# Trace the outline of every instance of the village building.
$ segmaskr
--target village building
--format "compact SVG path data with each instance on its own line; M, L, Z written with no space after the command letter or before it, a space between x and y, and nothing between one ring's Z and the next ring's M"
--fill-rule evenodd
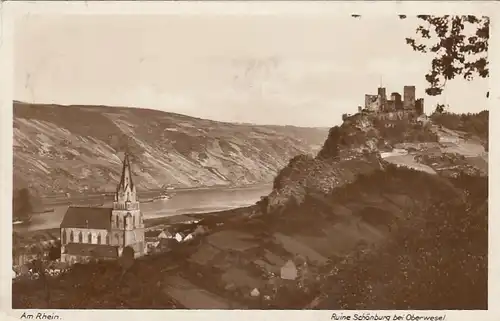
M281 268L281 278L287 280L295 280L298 276L298 271L296 266L292 260L288 260Z
M177 234L176 232L174 239L178 241L176 242L182 242L184 240L185 236L182 232L178 232Z
M194 239L194 238L193 234L188 234L184 239L183 241L189 241L193 239Z
M256 297L260 296L260 291L256 288L254 288L250 293L250 294L252 297Z
M133 181L131 168L128 153L124 158L121 178L114 196L113 206L109 208L95 207L69 207L60 225L61 241L61 261L69 263L84 262L91 260L114 259L120 257L125 247L132 247L135 257L143 256L146 252L144 232L144 223L137 195L136 187Z
M170 232L167 230L163 230L158 236L157 238L160 239L169 239L174 238L174 235Z

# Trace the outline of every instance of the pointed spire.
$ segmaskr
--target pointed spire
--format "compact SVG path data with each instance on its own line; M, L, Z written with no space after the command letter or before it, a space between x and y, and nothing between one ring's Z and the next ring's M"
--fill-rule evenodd
M131 191L132 191L134 186L133 183L131 169L130 163L129 156L128 152L126 152L124 158L121 178L118 186L118 190L121 191L125 191L129 186Z

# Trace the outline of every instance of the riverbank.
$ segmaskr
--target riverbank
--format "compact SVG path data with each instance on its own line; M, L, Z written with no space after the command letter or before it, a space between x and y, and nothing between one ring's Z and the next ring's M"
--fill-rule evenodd
M145 220L152 219L183 215L202 214L229 210L237 208L250 206L259 201L262 196L269 194L272 189L272 185L261 185L259 186L250 187L207 189L200 189L173 193L174 195L169 200L158 200L154 202L141 202L140 207ZM44 230L58 228L69 206L68 204L63 206L53 206L54 211L42 214L32 215L31 223L28 225L13 225L13 231L23 234L29 231ZM112 207L112 198L104 203L102 207ZM94 203L98 200L87 199L81 203Z
M139 199L147 200L166 192L170 194L198 191L210 191L225 190L229 189L234 190L262 188L272 185L272 182L264 182L264 183L241 185L218 185L194 187L181 187L169 189L153 189L145 191L138 191ZM45 208L52 206L68 205L72 203L78 203L83 201L88 202L99 200L109 201L113 199L115 191L102 191L104 192L86 193L75 196L68 197L59 193L52 195L43 195L39 198Z
M146 219L144 221L146 229L152 229L165 226L194 223L194 221L215 222L230 220L236 218L244 218L253 214L258 208L254 205L227 210L202 213L184 214ZM17 249L46 241L55 240L60 239L60 228L51 228L49 229L43 229L32 231L25 231L19 232L13 231L13 248Z

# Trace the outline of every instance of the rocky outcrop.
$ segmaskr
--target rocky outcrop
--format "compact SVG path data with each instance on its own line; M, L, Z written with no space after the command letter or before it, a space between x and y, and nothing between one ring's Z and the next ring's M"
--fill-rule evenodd
M485 150L484 143L480 137L473 135L466 135L457 131L447 129L430 121L423 122L407 118L381 117L377 114L358 113L345 119L342 125L331 128L324 144L316 157L298 156L291 160L287 166L280 171L274 182L274 188L267 200L268 204L267 212L280 211L290 202L301 203L308 193L328 194L336 188L354 181L360 176L384 168L385 164L392 164L430 173L456 177L461 172L473 175L487 175L488 154Z

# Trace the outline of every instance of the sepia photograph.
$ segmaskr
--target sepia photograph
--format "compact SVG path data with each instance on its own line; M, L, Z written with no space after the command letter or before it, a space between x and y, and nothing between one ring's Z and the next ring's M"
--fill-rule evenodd
M149 309L290 310L488 310L488 253L489 51L490 17L485 15L436 14L412 14L408 11L383 15L362 13L310 15L194 14L22 14L13 19L12 309ZM349 320L336 313L331 320Z

